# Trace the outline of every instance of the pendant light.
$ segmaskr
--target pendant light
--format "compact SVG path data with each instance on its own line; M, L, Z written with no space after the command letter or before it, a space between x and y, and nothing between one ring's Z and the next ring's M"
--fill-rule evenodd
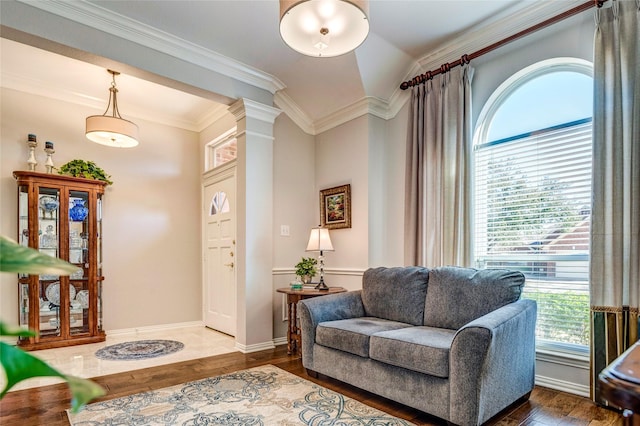
M123 119L119 113L117 101L117 94L118 90L116 86L115 77L121 73L111 70L107 70L112 76L112 82L109 91L109 101L106 109L103 115L97 115L86 117L86 137L93 142L104 145L123 148L133 147L138 145L138 126L133 122ZM111 107L112 111L111 115L107 115Z
M369 33L368 6L368 0L280 0L280 34L285 43L298 52L308 56L321 57L332 57L342 55L355 49L363 43Z

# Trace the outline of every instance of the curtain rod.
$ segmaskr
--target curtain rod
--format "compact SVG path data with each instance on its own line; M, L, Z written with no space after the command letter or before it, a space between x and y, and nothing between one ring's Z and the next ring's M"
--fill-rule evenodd
M449 71L450 69L463 64L467 64L473 59L477 58L498 48L522 37L528 35L548 26L561 21L567 18L589 9L594 6L601 8L607 0L591 0L582 4L517 33L470 54L465 54L459 59L450 63L445 63L439 68L416 76L411 80L403 82L399 87L403 90L421 84L431 79L435 76Z

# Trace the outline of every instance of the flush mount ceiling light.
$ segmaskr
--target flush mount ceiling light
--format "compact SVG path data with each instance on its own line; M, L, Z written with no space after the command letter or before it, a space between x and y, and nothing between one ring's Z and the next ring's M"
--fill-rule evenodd
M280 33L285 43L298 52L308 56L321 57L334 57L350 52L362 44L369 32L368 9L368 0L280 0Z
M117 95L118 89L116 88L115 77L121 73L111 70L107 70L112 76L112 83L109 89L109 101L106 109L103 115L97 115L86 117L86 137L90 140L97 143L113 147L119 147L124 148L133 147L138 145L138 126L133 122L123 119L119 113L117 101ZM111 115L107 115L111 107L112 111Z

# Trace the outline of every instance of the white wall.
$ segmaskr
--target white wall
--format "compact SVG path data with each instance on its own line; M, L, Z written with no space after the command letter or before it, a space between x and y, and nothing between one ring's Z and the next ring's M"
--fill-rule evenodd
M315 190L314 137L305 133L285 114L281 114L276 120L274 130L274 207L273 239L274 243L273 310L274 338L286 338L287 323L282 319L287 310L283 308L284 295L276 292L277 288L288 287L290 281L295 280L294 267L302 257L313 257L317 254L305 252L310 230L317 225L317 209L318 197ZM282 224L289 227L289 236L284 236L280 233Z
M28 132L38 136L38 171L44 171L44 141L52 141L55 145L54 163L59 166L74 158L93 161L111 175L114 184L106 188L103 215L104 327L106 331L201 320L200 215L200 154L197 134L191 132L130 117L140 127L140 146L130 149L115 149L89 142L84 135L85 116L100 113L89 108L2 88L2 101L0 113L0 233L16 239L16 186L12 170L26 170L27 147L25 142ZM0 275L0 316L10 323L17 321L17 282L15 274Z
M326 281L328 286L339 286L349 289L361 288L361 271L368 267L369 195L369 164L368 116L362 116L316 136L315 160L316 180L316 195L321 190L347 184L351 184L351 228L330 230L330 234L335 251L325 253ZM320 224L320 209L319 200L315 203L315 218Z
M409 103L407 102L394 118L387 122L384 146L384 165L387 177L383 183L385 194L384 204L386 212L384 257L380 263L385 266L404 266L404 219L406 142L408 125Z

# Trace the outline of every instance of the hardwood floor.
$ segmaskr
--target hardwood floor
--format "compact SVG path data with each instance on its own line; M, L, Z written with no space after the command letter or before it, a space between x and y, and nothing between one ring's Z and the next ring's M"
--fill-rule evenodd
M238 352L105 376L92 379L107 389L108 395L99 400L105 400L169 386L266 364L271 364L369 405L418 425L447 425L442 421L420 412L324 376L315 379L307 375L299 358L286 355L286 346L279 346L275 349L248 354ZM622 425L622 419L616 412L594 405L589 399L537 386L528 401L517 403L489 421L487 425L509 426L520 425L586 425L595 426ZM0 424L4 426L15 425L25 426L36 425L56 426L69 424L65 411L70 405L70 396L65 384L58 384L12 392L0 401Z

